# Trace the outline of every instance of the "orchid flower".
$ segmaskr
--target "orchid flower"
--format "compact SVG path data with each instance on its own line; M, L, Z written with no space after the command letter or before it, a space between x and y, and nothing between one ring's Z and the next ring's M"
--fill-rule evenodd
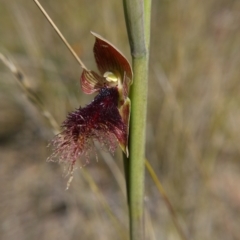
M83 157L88 163L91 153L96 153L94 145L94 141L98 141L102 147L106 148L112 153L114 153L119 143L119 145L128 158L128 139L129 129L130 107L130 100L128 97L130 85L132 84L133 73L129 63L122 53L118 50L110 43L99 35L92 32L96 39L93 50L96 63L100 74L84 68L80 80L81 88L84 93L88 94L97 93L93 101L84 108L80 107L76 110L68 114L66 120L61 124L62 131L52 140L53 152L48 160L53 160L57 159L61 162L65 162L70 164L70 172L78 159Z

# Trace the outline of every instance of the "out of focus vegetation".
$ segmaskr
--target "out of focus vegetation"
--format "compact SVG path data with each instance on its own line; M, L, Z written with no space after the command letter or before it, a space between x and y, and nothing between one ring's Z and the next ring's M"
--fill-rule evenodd
M176 211L182 227L190 239L203 240L229 240L240 239L240 126L240 0L191 0L181 1L153 0L148 112L147 143L146 155L163 184ZM42 116L26 98L10 71L0 62L0 234L0 238L5 240L52 239L64 240L69 239L124 239L118 232L126 233L128 226L126 201L120 187L124 187L123 174L118 176L119 170L123 172L120 150L113 158L105 153L99 155L99 161L92 160L85 169L93 178L103 196L112 210L113 218L111 218L99 200L99 196L82 170L76 170L70 189L65 191L67 179L62 176L63 169L59 164L45 162L51 151L45 147L53 136L51 129ZM80 67L39 11L33 1L1 0L0 7L0 52L11 58L27 77L29 86L33 89L60 124L68 112L86 104L94 97L84 95L79 88ZM72 0L64 1L42 0L41 2L74 49L90 69L96 69L92 51L94 40L90 33L91 30L100 34L116 45L130 59L128 42L121 1L80 1ZM167 208L147 172L146 174L146 229L147 239L180 239Z

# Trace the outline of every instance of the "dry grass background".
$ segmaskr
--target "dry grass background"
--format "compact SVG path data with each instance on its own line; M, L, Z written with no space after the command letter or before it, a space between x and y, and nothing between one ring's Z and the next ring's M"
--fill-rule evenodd
M190 239L228 240L240 239L240 146L240 83L240 0L211 0L161 1L153 0L147 136L147 156L163 184L175 209L184 230ZM47 123L33 105L29 103L13 76L5 66L0 63L0 239L8 240L47 239L125 239L120 233L127 233L127 209L124 196L118 183L124 184L121 175L117 178L119 171L123 172L120 150L114 157L115 166L111 166L111 156L105 153L100 154L97 164L94 159L84 170L76 170L70 190L65 191L67 179L62 177L62 166L44 161L51 152L45 146L53 136ZM68 112L89 102L92 96L85 96L79 89L79 79L81 69L32 1L0 0L0 51L11 58L28 78L28 84L39 96L46 107L61 124ZM90 69L96 68L93 59L92 50L94 39L90 34L90 30L97 32L113 43L129 57L129 51L121 1L71 0L65 1L41 0L42 4L78 54ZM146 227L147 239L180 239L167 208L147 172L146 174L146 216L151 216ZM103 206L94 186L90 184L86 172L91 175L117 220L117 225Z

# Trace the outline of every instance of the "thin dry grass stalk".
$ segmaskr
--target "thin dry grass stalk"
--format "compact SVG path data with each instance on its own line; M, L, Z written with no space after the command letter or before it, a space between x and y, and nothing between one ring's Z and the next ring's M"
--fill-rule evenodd
M33 90L29 87L27 78L21 70L7 57L1 53L0 54L0 58L1 60L10 71L12 72L23 91L26 96L30 102L31 101L34 104L41 113L47 120L49 123L54 134L56 134L60 131L58 123L56 121L52 115L44 106L42 102Z
M161 183L152 167L151 166L148 160L145 160L145 165L150 175L158 189L170 214L173 222L182 240L188 240L188 239L180 224L178 220L177 214L172 205L162 184Z
M75 51L72 48L68 42L58 28L54 23L50 17L45 10L37 0L33 0L36 4L45 17L51 25L58 35L63 42L69 50L80 65L82 68L88 71L88 70L84 64L81 60L77 55Z

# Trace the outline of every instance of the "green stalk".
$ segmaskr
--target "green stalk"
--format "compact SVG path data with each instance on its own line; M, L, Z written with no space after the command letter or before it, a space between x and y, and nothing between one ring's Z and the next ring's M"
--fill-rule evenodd
M131 88L130 99L131 97L131 117L130 124L129 147L129 159L124 159L127 190L128 198L130 222L130 240L144 240L143 209L144 185L144 177L145 145L146 120L147 108L148 71L149 48L150 30L150 18L151 0L123 0L125 16L131 50L134 78L134 82Z

